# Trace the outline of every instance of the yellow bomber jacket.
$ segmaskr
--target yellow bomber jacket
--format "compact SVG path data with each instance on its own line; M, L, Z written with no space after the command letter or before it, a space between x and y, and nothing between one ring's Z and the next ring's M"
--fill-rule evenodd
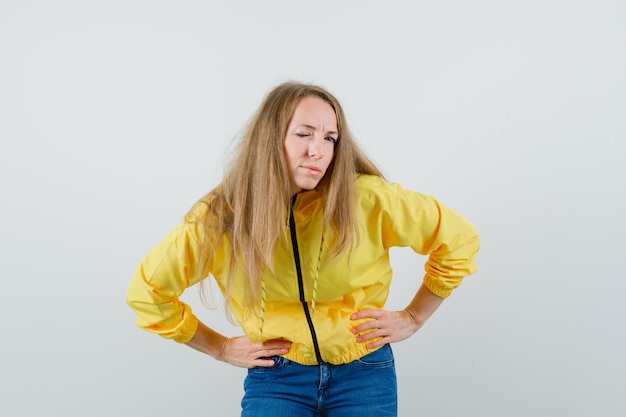
M315 274L318 274L314 311L309 312L323 362L334 364L348 363L370 353L363 343L357 343L350 329L359 323L350 320L350 315L359 310L384 308L389 291L392 274L388 248L410 246L417 254L428 255L423 282L435 294L445 299L460 284L463 278L476 270L474 260L479 248L479 238L476 230L464 217L430 197L387 182L376 176L362 175L357 180L357 207L361 222L359 246L352 254L334 258L329 257L328 241L324 241L320 252L323 229L323 203L320 192L313 190L297 194L293 210L305 298L310 310ZM228 269L228 239L223 239L223 247L218 250L207 271L199 271L197 266L203 232L197 224L183 221L140 262L132 279L127 294L127 302L137 315L136 324L141 328L182 343L189 341L195 333L199 322L189 306L178 299L186 289L212 274L221 289L225 287ZM318 363L312 336L299 295L299 287L291 237L288 235L275 246L274 273L267 271L264 276L266 298L262 340L282 338L292 341L292 347L284 357L308 366ZM253 341L258 341L261 329L259 314L243 305L242 291L235 291L229 305L245 334ZM197 205L196 210L206 210L205 205Z

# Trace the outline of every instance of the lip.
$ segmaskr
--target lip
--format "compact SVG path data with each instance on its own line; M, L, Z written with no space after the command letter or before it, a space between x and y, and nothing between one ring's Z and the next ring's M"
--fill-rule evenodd
M310 173L310 174L317 175L321 173L321 169L315 166L311 165L302 165L301 167Z

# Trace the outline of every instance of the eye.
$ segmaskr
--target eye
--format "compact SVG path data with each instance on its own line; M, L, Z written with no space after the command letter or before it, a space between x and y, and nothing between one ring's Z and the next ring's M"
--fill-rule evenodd
M309 136L309 134L305 133L296 133L296 136L303 138Z
M334 144L338 143L337 142L337 139L331 136L329 136L324 139Z

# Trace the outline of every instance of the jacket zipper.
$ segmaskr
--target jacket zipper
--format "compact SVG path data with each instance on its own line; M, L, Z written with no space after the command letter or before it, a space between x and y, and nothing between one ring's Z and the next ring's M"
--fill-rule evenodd
M295 222L293 212L293 207L295 204L297 195L294 195L291 206L289 219L291 238L297 274L299 291L299 298L302 305L311 335L316 357L319 364L323 363L315 330L312 320L308 304L305 298L304 287L299 253L297 241Z

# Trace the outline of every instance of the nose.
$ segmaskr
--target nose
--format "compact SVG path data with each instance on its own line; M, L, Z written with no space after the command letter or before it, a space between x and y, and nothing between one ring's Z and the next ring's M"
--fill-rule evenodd
M324 139L319 136L321 135L315 135L315 137L311 139L309 143L309 147L308 152L311 158L321 159L324 154Z

